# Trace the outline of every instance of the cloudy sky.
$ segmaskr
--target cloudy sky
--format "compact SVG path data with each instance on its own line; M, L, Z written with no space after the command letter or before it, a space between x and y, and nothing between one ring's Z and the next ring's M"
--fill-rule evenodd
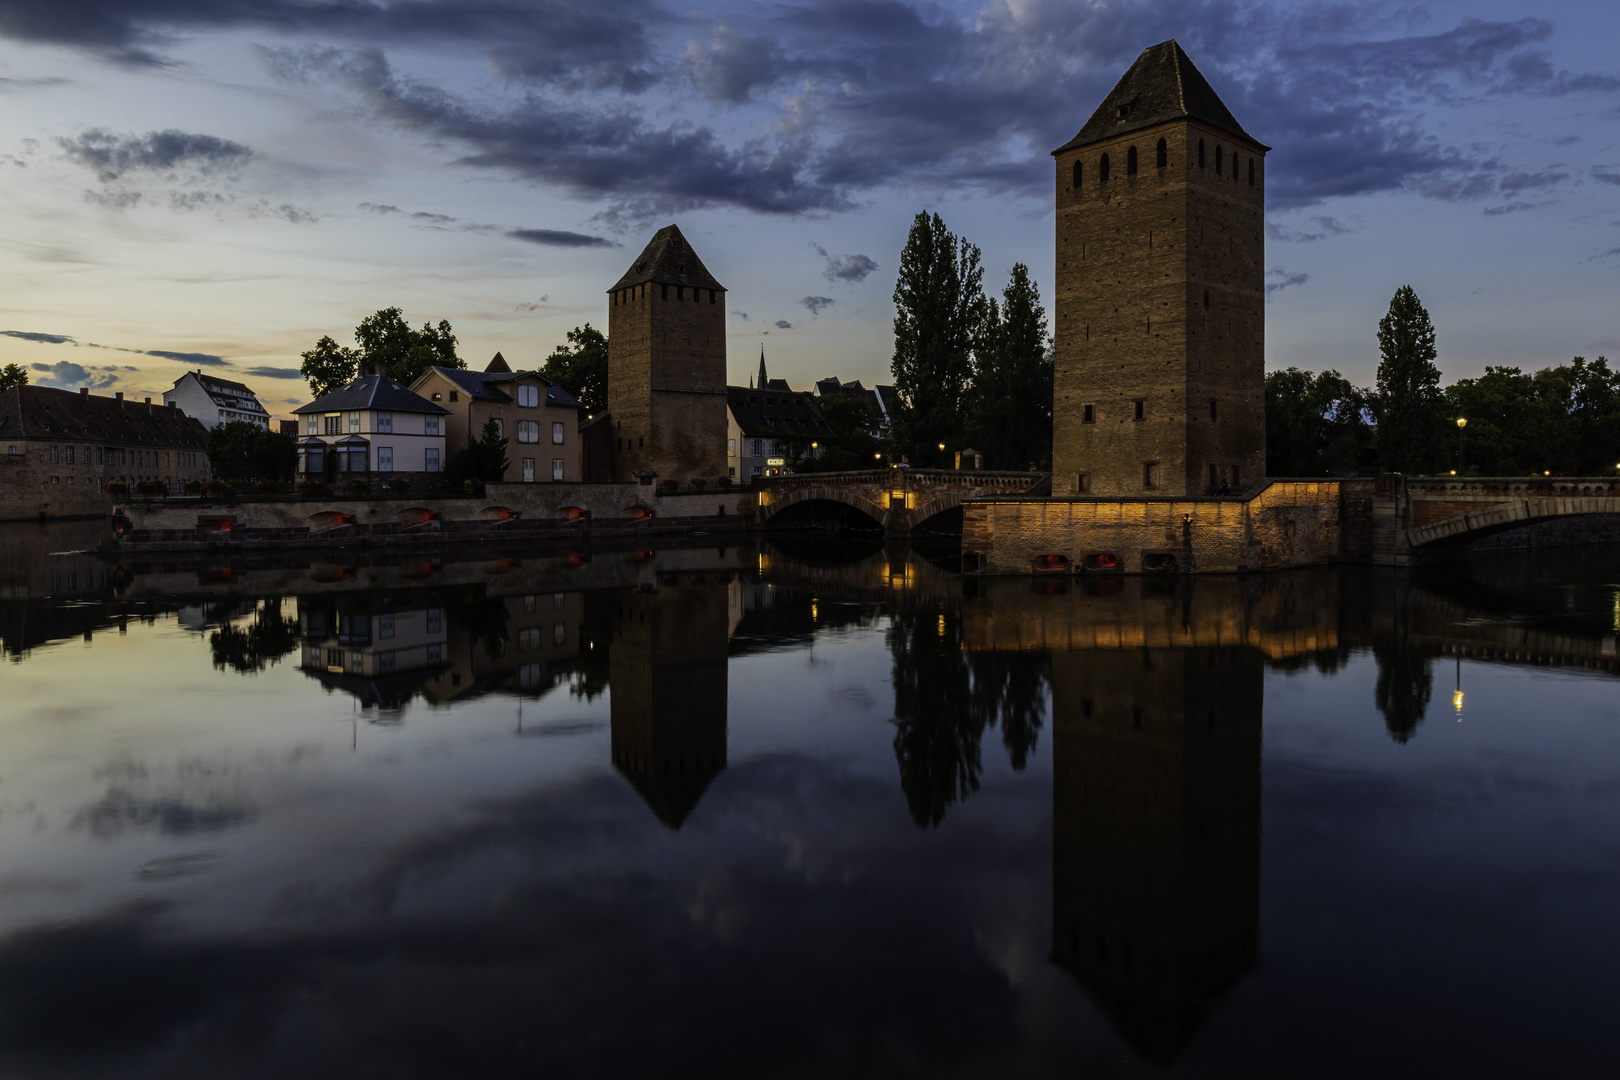
M1434 314L1448 379L1500 363L1535 368L1579 354L1620 356L1614 300L1620 270L1620 7L1570 0L1350 4L1176 0L803 0L775 3L622 0L0 0L0 361L25 363L37 381L156 395L189 367L244 379L281 415L304 396L297 354L327 332L342 341L367 312L397 304L413 321L450 319L472 364L500 349L514 363L537 364L573 325L606 322L605 292L657 227L677 221L730 293L730 378L742 383L765 345L774 377L887 379L895 263L912 215L928 207L981 247L994 286L1021 260L1051 294L1051 149L1071 137L1142 47L1177 37L1252 134L1274 146L1269 169L1269 366L1336 367L1360 382L1373 377L1376 323L1396 286L1411 282Z

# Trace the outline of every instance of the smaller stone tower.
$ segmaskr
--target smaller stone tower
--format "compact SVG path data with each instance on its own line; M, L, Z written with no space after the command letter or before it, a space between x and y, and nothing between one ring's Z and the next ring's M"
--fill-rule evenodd
M711 482L726 475L726 381L725 288L710 274L676 225L660 229L632 266L609 291L609 395L615 480L628 481L651 472L661 481L699 479Z

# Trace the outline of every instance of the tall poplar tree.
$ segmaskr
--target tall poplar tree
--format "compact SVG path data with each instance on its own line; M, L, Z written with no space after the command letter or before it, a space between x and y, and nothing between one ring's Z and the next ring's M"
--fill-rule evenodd
M969 398L969 429L976 448L984 451L992 468L1015 469L1049 464L1051 458L1053 373L1053 360L1047 330L1047 321L1036 284L1030 279L1026 265L1015 264L999 305L993 298L986 303L974 355L972 389Z
M979 248L949 233L940 217L923 212L916 216L901 256L895 292L895 349L891 369L901 406L892 420L897 447L917 465L929 461L944 463L937 445L944 443L947 454L963 445L963 405L972 374L972 351L985 311Z
M1376 413L1381 467L1388 471L1418 473L1434 469L1439 451L1438 440L1442 401L1436 357L1435 332L1428 313L1409 284L1394 293L1388 312L1379 324L1378 337L1381 358L1377 373Z

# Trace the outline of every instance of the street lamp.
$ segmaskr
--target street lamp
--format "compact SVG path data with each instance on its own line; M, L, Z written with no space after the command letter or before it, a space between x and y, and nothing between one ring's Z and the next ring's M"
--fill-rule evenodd
M1458 463L1457 471L1460 476L1463 470L1463 432L1467 424L1467 418L1460 417L1455 421L1459 431L1459 440Z

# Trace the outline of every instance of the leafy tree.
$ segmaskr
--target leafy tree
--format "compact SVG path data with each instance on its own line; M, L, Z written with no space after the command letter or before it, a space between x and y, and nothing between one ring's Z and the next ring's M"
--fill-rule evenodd
M411 329L398 308L390 307L378 311L362 320L353 333L358 347L339 346L330 336L323 336L313 349L303 353L300 372L309 384L313 395L318 398L347 384L359 373L380 364L385 374L404 385L412 384L429 366L464 368L466 363L456 354L457 340L449 323L443 320L435 327L425 321L420 330Z
M258 424L247 421L232 421L214 426L207 434L206 450L212 475L217 479L234 481L254 479L278 483L289 482L293 477L297 462L296 440L290 436L270 431Z
M541 368L541 375L572 393L592 415L605 411L608 406L608 338L589 324L567 332L567 345L558 345Z
M446 478L453 483L471 479L486 482L498 482L504 479L509 463L506 453L510 441L502 434L498 421L491 417L482 426L480 438L470 440L468 446L449 453L445 468Z
M1374 405L1378 421L1378 436L1381 464L1389 471L1420 473L1435 468L1442 456L1438 438L1442 414L1435 332L1428 313L1409 284L1394 293L1388 312L1379 324L1378 337L1381 358L1377 374L1377 394Z
M1035 283L1030 279L1026 265L1015 263L1000 305L992 298L985 305L974 354L968 430L976 448L984 451L993 468L1037 467L1051 463L1053 359L1049 344L1046 315Z
M1268 373L1265 380L1267 471L1270 476L1301 477L1356 474L1359 452L1371 443L1373 437L1367 420L1368 396L1333 369L1316 374L1292 367Z
M1445 390L1445 416L1467 418L1468 424L1462 435L1465 474L1502 476L1580 471L1577 425L1571 411L1572 390L1568 367L1546 369L1528 376L1515 367L1488 367L1481 378L1461 380ZM1457 449L1454 442L1447 457L1455 465ZM1448 434L1457 439L1454 425Z
M1606 357L1599 357L1589 364L1583 357L1575 357L1565 370L1571 390L1571 413L1574 423L1575 454L1578 460L1578 471L1585 475L1611 474L1620 458L1620 372L1610 370Z
M828 394L817 399L818 406L831 431L822 439L819 458L803 458L795 463L795 472L847 471L871 467L880 442L871 432L879 425L876 407L866 395L844 394Z
M0 371L0 393L8 390L14 386L26 385L30 381L27 371L22 365L15 363L7 363Z
M895 439L900 450L917 462L943 460L937 446L942 442L948 449L961 446L963 402L971 379L973 346L985 313L979 248L949 233L939 215L922 213L916 217L901 255L895 293L895 349L891 366L900 406L892 417Z
M299 628L297 619L282 615L280 597L266 599L255 612L253 620L245 630L228 621L210 635L210 645L214 667L222 669L229 668L241 673L257 673L276 663L297 649Z

